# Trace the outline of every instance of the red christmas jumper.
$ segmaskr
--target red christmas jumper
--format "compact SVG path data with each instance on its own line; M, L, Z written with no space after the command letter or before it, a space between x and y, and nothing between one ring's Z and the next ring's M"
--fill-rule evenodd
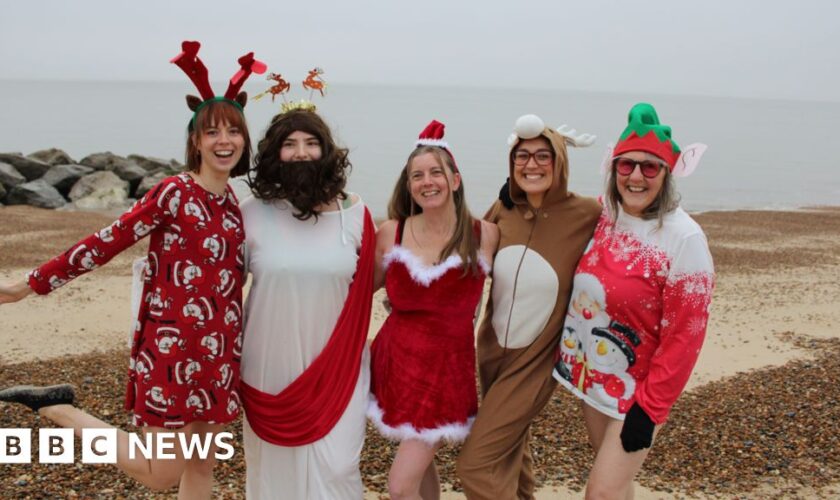
M614 227L605 207L593 236L576 269L571 298L556 357L554 377L571 392L602 413L621 420L635 401L657 425L663 423L688 380L699 354L705 335L714 281L713 263L703 231L680 207L667 214L660 229L657 220L645 220L628 215L619 206L619 213Z
M238 392L241 345L244 232L237 200L229 185L222 196L207 192L185 173L164 179L139 200L113 224L84 239L29 274L29 286L39 294L47 294L74 278L100 266L147 235L150 239L141 303L132 343L126 409L132 411L134 425L179 428L194 421L222 424L235 420L239 412L240 400Z
M383 436L394 440L419 439L431 444L441 441L459 442L466 438L477 410L477 395L475 373L474 317L489 267L481 258L478 276L470 272L465 276L461 256L452 255L438 265L428 266L400 243L403 226L399 225L395 246L384 256L385 286L392 310L371 346L371 399L368 415Z

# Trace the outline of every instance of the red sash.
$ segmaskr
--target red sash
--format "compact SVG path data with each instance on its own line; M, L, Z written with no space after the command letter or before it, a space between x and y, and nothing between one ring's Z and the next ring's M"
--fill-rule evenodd
M344 305L328 343L308 368L279 394L273 395L257 390L241 380L240 391L248 422L256 434L265 441L282 446L301 446L317 441L329 433L344 412L351 398L359 375L362 353L367 337L371 313L375 248L375 227L371 216L366 207L361 249L356 270Z

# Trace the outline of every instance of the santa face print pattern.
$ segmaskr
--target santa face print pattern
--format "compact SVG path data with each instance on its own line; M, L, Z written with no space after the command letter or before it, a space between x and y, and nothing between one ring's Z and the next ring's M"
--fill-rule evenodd
M646 221L622 214L614 228L606 215L602 216L593 238L585 251L577 268L566 318L555 357L554 376L566 387L593 407L614 418L621 419L636 400L656 422L663 420L687 381L703 341L714 280L712 263L704 237L698 226L680 209L661 229L656 229L656 221Z
M240 405L238 388L241 345L244 232L237 202L230 187L222 197L208 192L195 183L188 174L180 174L163 180L110 226L95 233L30 274L30 283L38 293L47 293L76 277L104 264L116 254L150 234L149 249L144 273L142 298L134 332L130 361L126 408L133 411L134 424L176 428L195 420L224 424L236 418Z

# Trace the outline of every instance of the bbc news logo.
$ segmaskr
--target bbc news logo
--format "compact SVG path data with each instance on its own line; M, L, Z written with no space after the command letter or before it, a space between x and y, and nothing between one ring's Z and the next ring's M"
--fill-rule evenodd
M160 432L155 434L128 434L128 452L130 460L140 456L147 459L174 459L178 456L174 450L180 449L182 455L188 459L194 456L203 459L207 458L214 444L216 448L214 457L219 460L226 460L233 457L234 449L232 444L233 434L229 432L222 432L215 434L193 434L189 436L182 433L168 432ZM38 462L49 464L74 463L75 437L73 429L59 428L41 428L38 433ZM81 444L81 462L86 464L117 463L117 429L82 429ZM0 464L26 464L32 462L32 429L2 428L0 432Z

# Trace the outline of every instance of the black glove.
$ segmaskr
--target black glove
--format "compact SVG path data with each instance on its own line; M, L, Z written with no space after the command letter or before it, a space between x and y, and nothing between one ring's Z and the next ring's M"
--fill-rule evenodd
M501 188L499 194L498 198L507 209L512 209L514 206L514 202L510 196L509 183L509 178L507 178L506 181Z
M655 425L645 411L635 402L627 413L624 422L620 435L623 449L627 452L634 452L651 446L652 442Z

